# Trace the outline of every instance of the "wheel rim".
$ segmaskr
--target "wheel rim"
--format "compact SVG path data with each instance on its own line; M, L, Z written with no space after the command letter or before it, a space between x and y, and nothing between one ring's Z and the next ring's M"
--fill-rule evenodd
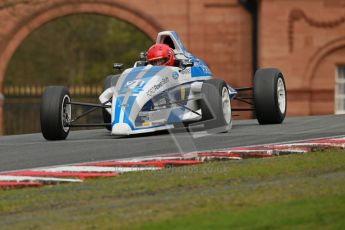
M283 115L285 113L286 105L286 94L284 82L283 82L282 78L279 78L278 81L277 88L278 104L280 111Z
M222 105L224 118L227 124L229 124L231 120L231 107L229 93L227 88L225 87L223 87L222 92Z
M62 101L61 121L62 123L63 131L68 132L70 128L70 127L66 125L69 124L71 120L71 104L67 104L67 102L70 102L70 97L67 95L65 95Z

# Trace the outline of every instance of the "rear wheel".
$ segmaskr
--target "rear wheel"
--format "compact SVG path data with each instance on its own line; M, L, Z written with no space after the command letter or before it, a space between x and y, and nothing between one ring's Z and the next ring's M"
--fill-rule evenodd
M69 92L67 88L63 86L48 86L42 95L42 99L40 111L40 116L41 130L43 135L45 139L50 140L61 140L66 139L70 129L69 124L71 120L71 110L70 97Z
M104 81L103 90L104 91L112 86L116 85L116 84L118 80L120 75L108 75ZM104 123L111 123L111 115L104 107L102 110L103 119ZM107 125L106 128L106 129L110 131L111 129L111 125Z
M282 73L278 69L270 68L265 69L258 69L255 74L254 79L254 99L256 114L257 119L260 124L277 124L282 123L285 118L287 106L286 93L286 88L284 78Z
M226 83L222 80L216 79L212 79L204 82L201 89L202 99L201 104L202 118L205 123L205 128L208 130L215 129L216 132L226 132L231 128L232 122L231 102L228 90Z

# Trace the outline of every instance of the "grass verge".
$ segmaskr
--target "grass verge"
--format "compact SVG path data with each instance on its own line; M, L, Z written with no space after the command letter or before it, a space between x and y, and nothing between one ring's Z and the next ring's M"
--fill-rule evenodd
M268 228L325 228L340 229L345 226L345 151L329 151L300 155L295 155L273 158L208 163L196 166L166 169L154 172L128 173L115 178L109 178L88 180L80 184L65 184L57 186L48 186L38 189L0 190L0 223L1 229L116 229L214 229L245 228L255 229Z

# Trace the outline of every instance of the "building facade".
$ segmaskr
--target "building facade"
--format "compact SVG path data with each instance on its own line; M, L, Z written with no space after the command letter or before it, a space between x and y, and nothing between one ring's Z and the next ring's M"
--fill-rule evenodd
M291 0L262 0L260 4L259 17L259 66L277 66L283 71L286 77L288 92L288 115L310 115L344 113L345 96L345 78L344 74L345 56L345 0L303 0L299 1Z
M285 75L288 92L288 116L326 114L342 113L345 109L345 12L345 0L176 0L172 1L148 0L2 0L0 6L0 94L3 87L2 81L6 75L6 68L12 56L18 47L30 33L41 26L57 18L72 14L87 13L95 13L115 17L133 24L154 40L157 33L163 30L175 30L188 50L208 64L216 77L222 78L235 87L250 86L252 82L254 67L279 67ZM0 95L0 131L2 122L2 105L4 98Z

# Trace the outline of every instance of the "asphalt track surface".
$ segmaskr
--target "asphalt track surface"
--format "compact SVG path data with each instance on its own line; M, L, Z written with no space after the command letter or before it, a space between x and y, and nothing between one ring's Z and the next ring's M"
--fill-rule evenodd
M67 139L63 141L46 141L40 133L35 134L4 136L0 138L0 172L7 171L48 166L77 163L149 156L160 154L185 152L220 149L225 148L295 141L309 139L345 135L345 115L333 115L331 116L320 116L298 117L286 118L283 124L277 125L258 125L257 120L249 120L235 121L231 132L211 135L194 138L180 130L174 130L171 132L161 132L147 135L140 135L128 137L116 137L112 136L104 129L81 131L71 131Z

